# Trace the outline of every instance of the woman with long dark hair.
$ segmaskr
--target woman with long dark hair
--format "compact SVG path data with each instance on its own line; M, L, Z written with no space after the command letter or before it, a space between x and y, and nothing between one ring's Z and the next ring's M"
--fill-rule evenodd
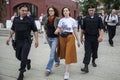
M60 33L61 37L60 35L59 42L58 55L61 59L65 59L66 69L66 71L64 75L64 79L66 80L66 79L68 80L69 78L69 68L71 63L76 63L77 61L76 49L75 42L75 38L76 37L78 45L78 47L80 46L80 42L78 38L77 28L77 24L75 20L76 19L73 19L70 15L70 9L66 7L65 6L62 10L62 14L63 18L59 21L57 30L55 31L55 35L56 34ZM73 36L75 35L75 37Z
M59 17L58 11L55 7L51 6L53 7L49 7L47 10L47 20L46 18L44 29L45 29L46 37L47 40L51 50L50 51L50 57L48 63L46 67L46 70L45 75L48 76L50 75L51 71L54 61L55 61L56 64L55 65L56 67L59 66L60 62L58 57L56 55L56 50L58 43L58 35L54 34L54 33L57 28L58 22L59 22L59 18L58 15Z

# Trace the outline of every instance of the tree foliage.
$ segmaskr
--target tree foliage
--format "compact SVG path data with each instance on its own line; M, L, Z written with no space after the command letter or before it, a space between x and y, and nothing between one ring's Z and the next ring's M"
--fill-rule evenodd
M79 10L83 12L85 15L87 13L87 9L88 5L92 4L93 5L96 7L99 5L99 1L104 3L105 11L109 11L114 8L114 9L119 10L120 8L120 0L74 0L77 1L80 5Z
M119 8L120 10L120 0L100 0L100 1L105 3L105 5L106 9L110 9L113 8L118 10Z
M99 3L95 1L97 0L76 0L80 5L79 4L79 9L82 13L83 11L84 16L87 12L88 6L90 5L94 5L96 8L98 4Z
M120 0L99 0L105 4L104 7L105 5L105 11L109 13L112 9L114 9L119 10L120 8Z

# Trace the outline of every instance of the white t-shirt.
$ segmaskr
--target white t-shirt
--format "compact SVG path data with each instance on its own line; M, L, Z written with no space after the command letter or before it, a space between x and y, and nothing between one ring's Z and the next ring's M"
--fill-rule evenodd
M107 24L111 26L115 26L118 22L118 16L116 15L112 16L111 14L106 17L106 21L109 20L113 20L111 21L115 20L115 23L108 22ZM108 16L109 16L109 17L108 18Z
M39 18L40 22L42 22L43 16L40 16Z
M14 18L17 16L12 16L11 19L12 23L14 20Z
M75 21L76 20L71 17L67 18L63 17L65 18L60 19L59 24L58 22L58 27L62 30L64 31L62 32L73 32L73 29L76 28L77 28L77 22Z

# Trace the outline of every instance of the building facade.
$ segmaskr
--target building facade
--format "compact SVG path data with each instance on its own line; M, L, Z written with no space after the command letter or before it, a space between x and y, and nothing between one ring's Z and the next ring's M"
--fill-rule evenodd
M2 10L2 0L0 0L0 23L2 23L2 12L1 14Z
M69 7L71 10L71 16L75 18L76 18L76 17L78 13L78 4L74 2L71 0L6 0L9 2L6 2L7 6L6 4L7 10L7 20L10 20L11 16L15 13L13 12L18 12L18 6L22 4L26 4L29 5L29 9L32 15L34 15L35 18L38 19L41 13L46 14L46 11L49 6L55 6L58 10L61 16L61 9L64 7Z

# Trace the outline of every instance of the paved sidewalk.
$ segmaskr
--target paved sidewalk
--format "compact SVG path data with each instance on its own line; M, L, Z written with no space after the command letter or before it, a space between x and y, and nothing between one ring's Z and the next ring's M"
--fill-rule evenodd
M80 48L77 47L77 51L78 63L74 64L71 65L70 75L70 79L68 80L120 80L120 27L118 28L117 29L117 33L114 39L115 46L114 47L110 47L108 43L108 37L106 33L105 33L103 42L101 44L100 42L99 50L98 55L99 53L99 57L97 60L98 67L94 68L90 63L89 67L89 73L87 74L82 73L80 70L83 66L83 62L82 64L84 53L84 49L82 44ZM44 40L45 40L41 34L39 34L39 47L37 48L34 47L34 44L32 44L32 47L30 53L29 58L31 58L32 62L32 69L26 72L24 80L63 80L64 73L65 69L64 60L61 60L61 63L59 67L53 67L53 69L52 73L49 77L45 77L44 72L45 74L45 68L49 58L49 52L50 50L48 44L44 44ZM14 51L11 45L9 46L5 45L5 41L7 37L3 36L0 36L0 80L16 80L18 76L18 72L19 64L20 64L19 62L15 57Z

